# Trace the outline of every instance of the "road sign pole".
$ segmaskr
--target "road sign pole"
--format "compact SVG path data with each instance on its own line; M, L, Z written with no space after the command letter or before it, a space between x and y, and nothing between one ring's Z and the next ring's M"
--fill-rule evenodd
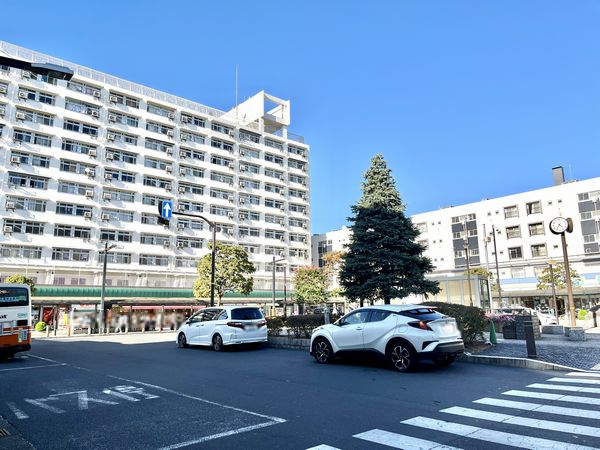
M211 289L210 291L211 307L214 307L215 285L215 281L216 259L216 224L212 223L212 245L211 278Z

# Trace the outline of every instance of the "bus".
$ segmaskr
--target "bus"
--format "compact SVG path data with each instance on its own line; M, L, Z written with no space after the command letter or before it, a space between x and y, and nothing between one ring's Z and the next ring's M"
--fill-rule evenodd
M18 352L31 350L31 297L29 285L21 284L6 283L0 285L0 357L11 357Z

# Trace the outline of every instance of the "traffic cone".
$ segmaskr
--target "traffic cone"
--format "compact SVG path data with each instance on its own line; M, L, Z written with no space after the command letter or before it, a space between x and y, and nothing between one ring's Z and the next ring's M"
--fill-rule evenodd
M490 343L495 345L497 344L497 340L496 336L495 327L493 321L490 321L490 326L489 339Z

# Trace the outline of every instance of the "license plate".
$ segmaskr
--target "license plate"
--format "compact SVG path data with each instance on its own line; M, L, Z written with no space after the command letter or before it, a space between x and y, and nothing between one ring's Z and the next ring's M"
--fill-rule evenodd
M246 329L248 331L254 331L258 328L255 326L254 326L250 325L252 326L247 326Z

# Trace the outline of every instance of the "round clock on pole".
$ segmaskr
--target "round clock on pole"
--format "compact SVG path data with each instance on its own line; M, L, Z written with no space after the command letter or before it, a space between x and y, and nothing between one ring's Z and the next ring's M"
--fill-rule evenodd
M561 239L565 274L565 279L567 286L567 293L569 308L569 315L571 327L576 327L575 312L575 307L574 303L573 292L567 248L566 237L566 233L571 233L573 230L573 223L571 218L565 218L560 216L551 220L549 226L550 230L553 234L560 235Z
M559 235L567 232L571 233L573 229L573 223L571 219L562 217L557 217L552 219L549 225L551 233Z

